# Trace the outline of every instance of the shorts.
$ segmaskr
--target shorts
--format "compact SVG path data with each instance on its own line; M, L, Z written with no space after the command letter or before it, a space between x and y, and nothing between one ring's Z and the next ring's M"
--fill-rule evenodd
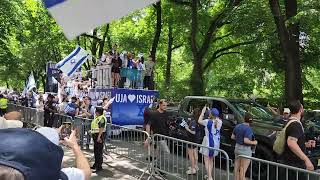
M238 144L236 144L234 152L235 156L236 157L240 155L249 156L247 157L252 157L252 151L251 146L242 145Z

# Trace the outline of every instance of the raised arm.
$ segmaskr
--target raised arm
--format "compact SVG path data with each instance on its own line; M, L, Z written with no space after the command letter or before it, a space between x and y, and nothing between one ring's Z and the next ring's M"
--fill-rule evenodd
M202 125L206 125L204 123L204 115L206 111L207 107L205 106L204 106L198 120L198 123Z

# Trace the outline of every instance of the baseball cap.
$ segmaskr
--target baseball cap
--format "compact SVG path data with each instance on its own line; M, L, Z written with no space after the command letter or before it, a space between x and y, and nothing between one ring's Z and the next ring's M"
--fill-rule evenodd
M288 108L284 108L283 114L284 113L290 114L290 109Z
M23 127L23 123L21 121L15 120L6 120L5 118L1 117L0 118L0 129L15 128L21 128Z
M210 111L211 114L215 116L219 116L219 110L215 108L212 108Z
M35 131L29 129L21 128L13 128L9 129L0 129L0 136L2 139L0 142L0 165L8 166L17 170L24 175L25 180L68 180L67 176L61 171L61 164L63 156L63 152L62 148L56 145L50 141L45 137L39 133Z

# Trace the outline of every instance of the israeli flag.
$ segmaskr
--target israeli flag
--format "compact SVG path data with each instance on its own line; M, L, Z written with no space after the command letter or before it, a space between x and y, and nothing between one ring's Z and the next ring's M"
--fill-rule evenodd
M110 22L116 19L118 19L129 14L130 13L143 8L160 0L43 0L45 7L49 10L50 14L54 17L57 22L62 28L65 34L68 39L72 39L85 32L90 31L96 27Z
M60 62L56 64L56 68L60 69L61 71L69 77L73 75L81 66L82 64L86 62L86 60L91 58L91 56L89 53L79 46L77 46L75 50L61 61Z
M36 88L36 84L32 71L30 75L29 75L27 84L26 89L28 91L30 91L34 88Z

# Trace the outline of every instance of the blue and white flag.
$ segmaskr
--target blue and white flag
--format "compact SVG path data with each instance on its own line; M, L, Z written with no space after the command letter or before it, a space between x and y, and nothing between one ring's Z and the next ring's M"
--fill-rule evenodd
M82 64L86 62L86 60L91 58L91 56L89 53L79 46L77 46L75 50L61 61L55 65L59 69L69 77L73 75L81 66Z
M25 89L29 92L30 91L34 88L36 88L36 84L32 71L30 75L29 75L27 84Z
M129 14L130 13L143 8L160 0L43 0L45 6L58 23L62 28L65 34L68 39L72 39L81 34L90 31L96 27L110 22L116 19L118 19Z

